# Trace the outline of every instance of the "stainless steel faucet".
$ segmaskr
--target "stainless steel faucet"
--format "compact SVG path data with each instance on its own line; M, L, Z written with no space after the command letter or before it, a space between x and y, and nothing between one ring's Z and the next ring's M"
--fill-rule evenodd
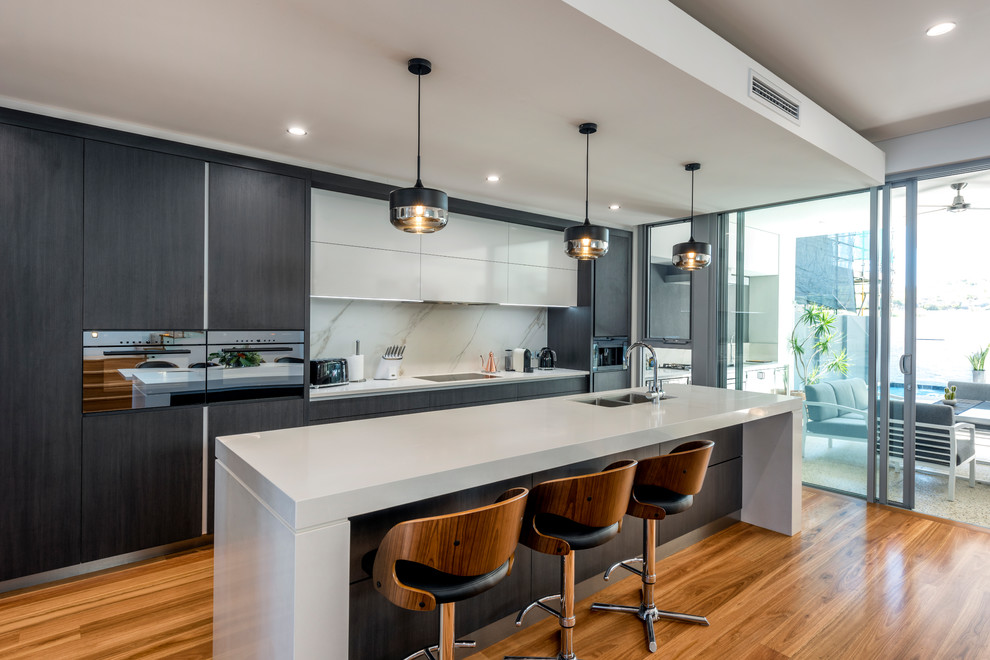
M651 355L653 363L653 384L647 388L647 397L658 400L663 398L664 394L660 386L658 375L658 363L655 352L653 347L643 342L637 341L629 346L627 350L626 357L627 363L634 348L638 347L646 349Z

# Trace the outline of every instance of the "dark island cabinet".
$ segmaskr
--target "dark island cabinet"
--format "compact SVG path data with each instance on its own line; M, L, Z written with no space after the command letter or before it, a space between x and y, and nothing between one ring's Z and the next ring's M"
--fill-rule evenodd
M632 238L631 233L612 230L610 234L609 250L606 255L594 261L594 337L629 337L631 333Z
M81 560L85 562L169 544L201 536L203 524L203 407L179 407L83 417Z
M237 403L222 403L209 406L206 411L208 436L207 463L208 482L207 493L208 502L207 511L207 533L213 533L214 508L215 456L216 437L254 432L261 432L303 426L305 422L305 401L301 398Z
M82 370L81 366L82 270L83 140L9 125L0 125L0 213L4 235L0 243L0 279L3 293L0 320L0 367L6 378L0 405L0 581L51 570L79 562L79 508Z
M211 163L209 167L208 310L208 327L217 329L282 330L305 328L308 300L307 184L303 179L231 166Z
M199 329L204 327L203 317L205 218L205 161L90 140L85 146L85 174L83 323L86 329Z

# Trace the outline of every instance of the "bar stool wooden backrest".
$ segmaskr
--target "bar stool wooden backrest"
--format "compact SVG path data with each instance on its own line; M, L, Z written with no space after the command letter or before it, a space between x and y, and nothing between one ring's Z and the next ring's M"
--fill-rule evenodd
M376 589L393 603L409 610L428 611L436 608L436 599L431 593L402 584L396 577L395 563L402 560L419 563L441 572L459 576L475 576L490 573L514 557L514 552L518 542L528 491L524 488L514 488L504 493L494 504L467 511L403 522L390 529L381 543L375 559L373 573Z
M628 494L631 490L636 471L637 462L633 460L623 460L610 465L602 472L574 477L569 477L543 482L534 487L530 495L525 514L525 521L520 539L523 544L542 553L554 555L567 555L571 546L564 540L542 534L535 524L538 514L550 514L560 516L589 527L607 527L621 521L628 505Z
M641 502L636 499L635 486L659 486L682 495L694 495L701 492L714 443L706 440L698 440L684 443L676 447L671 453L654 457L640 461L635 477L634 490L629 502L627 513L638 518L659 520L665 518L665 512L662 508Z

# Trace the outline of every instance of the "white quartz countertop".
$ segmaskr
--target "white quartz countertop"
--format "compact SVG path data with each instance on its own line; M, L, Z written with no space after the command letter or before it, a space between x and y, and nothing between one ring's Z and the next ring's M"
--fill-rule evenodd
M776 395L675 384L665 390L673 399L613 408L589 405L580 401L600 396L612 396L641 388L437 411L222 437L217 442L217 459L291 529L301 531L352 516L573 463L596 458L788 412L800 412L800 399Z
M370 379L338 386L310 389L310 401L333 397L361 396L393 393L407 391L441 389L480 385L496 385L510 382L546 380L567 377L587 376L591 372L569 369L555 368L548 370L535 370L529 373L510 371L498 371L493 379L478 371L476 379L442 382L436 382L416 377L404 377L393 380L378 380Z

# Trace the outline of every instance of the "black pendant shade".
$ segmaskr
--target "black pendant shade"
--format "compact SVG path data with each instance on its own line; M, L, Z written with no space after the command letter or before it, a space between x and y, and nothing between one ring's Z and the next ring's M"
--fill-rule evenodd
M446 193L437 189L423 187L420 175L421 149L421 81L423 76L431 73L431 62L421 58L413 58L408 61L408 70L418 77L417 107L417 177L415 186L393 190L390 194L390 222L396 228L409 233L431 233L441 230L447 224L448 210L448 198Z
M691 188L691 217L690 221L692 228L689 241L676 244L673 247L672 261L673 265L683 270L692 271L699 270L709 265L711 261L711 245L705 242L697 241L693 238L694 202L694 173L702 166L698 163L690 163L685 166L685 170L691 172L692 181Z
M566 228L564 233L565 251L568 256L580 260L593 260L606 254L608 249L609 235L608 228L592 225L589 219L589 172L590 134L597 132L597 123L584 123L579 126L579 132L586 136L586 182L585 215L584 223Z

